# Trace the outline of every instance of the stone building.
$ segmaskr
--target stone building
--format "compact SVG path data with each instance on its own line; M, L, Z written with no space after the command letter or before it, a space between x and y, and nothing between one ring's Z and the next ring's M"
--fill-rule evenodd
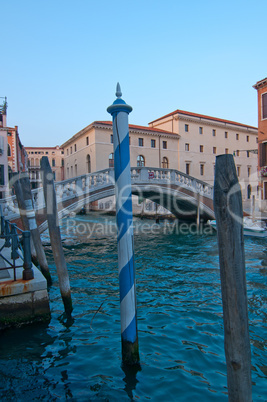
M238 178L241 185L243 199L250 199L252 193L257 195L257 166L258 132L257 128L236 122L189 112L181 110L177 110L149 123L150 127L166 130L179 135L178 150L178 169L196 178L213 185L216 155L230 153L234 155Z
M27 171L27 154L23 145L20 139L18 131L18 126L12 127L7 127L7 106L6 97L2 105L0 105L0 198L4 198L4 197L9 195L11 189L9 189L9 181L13 174L19 172L23 172Z
M42 182L40 174L40 161L43 156L47 156L49 160L54 176L54 181L59 181L64 180L64 153L63 149L58 146L53 147L25 147L28 157L28 168L32 189L36 188L40 186Z
M84 174L106 169L110 167L114 167L113 140L112 122L108 121L95 121L69 139L61 146L64 151L65 169L65 177L66 179ZM179 135L162 129L139 126L130 124L129 127L131 167L137 166L158 167L178 169L178 145Z
M259 183L261 190L262 199L267 200L267 77L262 80L257 82L253 87L257 90L258 100L258 142L259 158L258 162L259 176Z

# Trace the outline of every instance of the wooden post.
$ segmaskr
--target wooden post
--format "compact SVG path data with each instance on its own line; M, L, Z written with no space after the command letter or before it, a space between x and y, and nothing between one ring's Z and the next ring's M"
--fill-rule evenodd
M41 241L40 234L37 226L33 204L32 198L31 187L29 177L24 175L24 176L15 181L13 185L14 187L22 221L23 222L24 230L29 230L31 234L31 237L37 258L36 258L40 267L42 273L46 279L49 286L52 284L52 280L47 261Z
M252 219L254 223L255 220L255 195L253 195L252 198Z
M200 195L201 194L197 193L197 217L196 221L197 225L197 231L199 234L200 222Z
M44 156L41 160L41 171L43 186L44 195L46 206L46 212L51 245L55 262L56 267L59 280L60 291L64 306L66 314L70 315L73 309L72 304L69 277L62 245L61 241L61 237L58 218L56 196L52 170L49 163L48 157Z
M252 401L251 368L251 357L248 320L247 293L246 286L245 263L243 228L243 216L242 199L240 187L236 173L235 162L231 154L217 156L216 161L214 191L214 208L216 221L219 251L221 284L223 311L224 329L224 341L227 370L228 395L229 401L238 401L247 402Z
M29 231L29 223L25 213L26 209L24 201L24 199L21 186L19 179L19 172L14 178L13 186L15 193L18 205L20 211L20 215L23 229L25 231ZM37 254L33 241L32 236L30 237L31 249L31 254L33 262L37 265L38 261Z

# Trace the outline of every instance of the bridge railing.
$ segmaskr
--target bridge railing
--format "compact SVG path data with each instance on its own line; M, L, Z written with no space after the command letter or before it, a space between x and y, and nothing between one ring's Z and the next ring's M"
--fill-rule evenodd
M131 167L131 174L132 182L136 185L144 183L158 185L162 184L166 185L174 185L182 187L211 199L213 198L213 186L177 170L173 169L169 169L149 167ZM93 191L110 186L114 186L114 168L109 168L93 173L82 175L55 183L55 188L57 196L57 202L60 203L82 196L87 196ZM0 200L0 205L2 209L3 216L11 220L19 217L19 209L15 195ZM42 210L45 206L44 196L42 187L32 190L32 195L34 207L36 211Z
M193 192L198 193L212 199L213 197L213 186L209 185L209 184L195 178L177 170L173 169L168 169L148 167L143 167L141 168L137 167L135 168L131 168L132 180L138 182L142 182L154 184L157 183L172 184L176 185L180 187L187 188Z

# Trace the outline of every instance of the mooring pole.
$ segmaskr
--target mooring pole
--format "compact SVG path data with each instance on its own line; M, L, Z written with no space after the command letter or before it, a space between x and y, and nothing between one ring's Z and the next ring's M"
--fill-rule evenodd
M70 315L73 309L72 304L69 277L62 245L58 218L56 196L53 175L51 167L49 163L48 157L44 156L41 160L41 170L43 186L44 195L46 206L46 212L51 245L55 262L56 267L59 280L59 284L61 295L63 302L66 314Z
M22 221L23 222L24 230L29 230L31 234L31 238L35 250L36 258L40 267L40 269L47 281L48 285L52 285L52 280L47 261L41 241L40 234L37 226L35 212L34 210L32 197L31 188L29 177L24 175L16 180L13 185L18 203L19 208Z
M200 195L201 194L197 193L197 217L196 221L197 225L197 230L199 234L200 224Z
M121 328L122 350L122 360L124 364L139 364L139 355L136 306L136 292L133 241L133 230L132 221L133 221L132 208L130 158L129 141L129 137L128 114L132 111L132 107L126 104L121 98L122 94L118 83L116 93L117 98L112 105L108 107L107 111L112 115L113 119L114 164L115 168L115 184L116 206L118 252L119 279L120 293Z
M229 154L217 156L216 160L214 190L214 208L216 220L219 253L224 329L224 342L227 370L228 397L229 401L237 401L248 402L252 401L251 366L251 355L249 335L248 318L247 293L246 286L245 261L243 229L243 218L242 197L240 187L236 173L236 169L233 156Z

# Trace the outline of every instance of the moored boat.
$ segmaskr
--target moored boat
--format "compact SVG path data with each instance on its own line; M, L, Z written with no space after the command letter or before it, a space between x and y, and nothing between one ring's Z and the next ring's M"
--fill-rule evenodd
M258 237L262 238L267 237L267 231L266 224L264 221L258 220L254 220L248 217L244 217L243 220L243 232L245 236L249 236ZM216 220L210 220L209 219L208 224L216 230L217 230L216 224Z

